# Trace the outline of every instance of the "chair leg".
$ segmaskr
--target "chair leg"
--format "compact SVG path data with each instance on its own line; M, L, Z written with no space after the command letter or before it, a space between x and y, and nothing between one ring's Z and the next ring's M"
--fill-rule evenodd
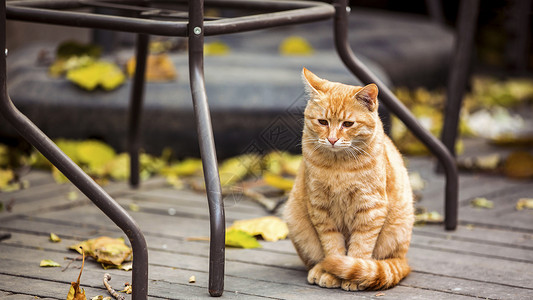
M148 278L148 254L146 241L137 224L130 215L68 157L40 130L25 116L15 107L7 93L6 57L2 55L0 59L0 114L31 144L39 151L55 166L126 234L132 246L134 256L132 282L134 287L133 294L133 300L143 300L147 298ZM0 49L5 49L6 44L5 19L5 0L0 5Z
M137 34L136 49L136 61L135 74L133 80L130 97L128 128L128 150L130 157L130 186L136 188L139 186L140 178L139 153L140 145L140 132L142 108L144 95L145 75L147 55L148 51L149 35L143 34Z
M222 295L224 287L225 239L225 218L214 140L210 115L205 88L204 74L203 69L203 49L204 45L203 26L203 1L189 1L189 65L190 87L192 93L196 124L197 129L202 160L210 215L210 249L209 272L209 292L211 296L217 297Z
M456 32L456 50L449 75L447 89L447 99L445 109L445 116L441 139L450 152L455 156L455 147L457 136L458 125L463 96L466 90L471 64L470 64L473 48L474 36L476 29L477 19L479 7L479 0L470 0L468 1L461 1L459 11L458 24Z
M407 109L395 96L386 85L365 66L353 53L349 45L347 38L348 23L346 10L347 0L336 0L334 4L336 8L335 23L334 33L337 52L348 69L365 84L376 83L380 90L380 100L386 105L388 109L398 117L417 138L421 140L438 159L444 167L446 176L445 197L445 228L448 230L454 230L457 225L458 201L458 173L456 164L454 158L445 146L425 129L419 125L417 121Z

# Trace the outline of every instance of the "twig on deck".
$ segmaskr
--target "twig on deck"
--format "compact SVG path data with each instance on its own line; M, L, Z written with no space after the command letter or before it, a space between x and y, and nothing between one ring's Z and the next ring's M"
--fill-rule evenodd
M109 293L118 300L125 300L125 297L119 294L113 289L109 283L110 279L111 281L111 276L109 273L105 273L103 281L104 285Z

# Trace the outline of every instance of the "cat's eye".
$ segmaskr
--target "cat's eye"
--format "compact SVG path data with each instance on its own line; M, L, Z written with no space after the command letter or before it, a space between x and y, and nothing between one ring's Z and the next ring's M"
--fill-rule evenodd
M342 125L347 128L353 126L354 124L354 122L348 121L344 121Z
M318 121L320 124L325 126L328 125L328 121L323 119L319 119Z

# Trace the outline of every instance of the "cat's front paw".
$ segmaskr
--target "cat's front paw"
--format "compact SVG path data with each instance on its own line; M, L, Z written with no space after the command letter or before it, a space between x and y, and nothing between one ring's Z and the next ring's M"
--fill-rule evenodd
M366 289L366 286L363 285L355 281L347 280L343 280L341 284L341 288L344 290L349 291L361 291Z
M322 287L331 288L336 288L341 286L341 282L339 278L327 272L322 268L321 264L316 264L308 273L308 278L307 276L308 283L312 284L316 284Z

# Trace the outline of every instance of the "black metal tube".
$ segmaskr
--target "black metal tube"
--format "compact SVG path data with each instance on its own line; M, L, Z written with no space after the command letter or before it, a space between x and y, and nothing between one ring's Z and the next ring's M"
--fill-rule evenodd
M348 69L365 84L376 83L380 90L380 99L392 113L396 115L418 139L426 145L433 154L437 157L444 167L446 175L445 198L445 228L448 230L454 230L457 226L458 192L458 176L457 167L454 158L445 146L425 129L419 125L417 121L408 110L395 96L385 84L376 76L355 56L350 47L347 38L348 23L346 7L346 0L336 0L334 3L336 11L334 30L335 40L337 52Z
M454 55L448 80L447 91L447 100L445 108L445 116L441 139L451 153L455 156L455 147L457 136L458 125L463 96L466 90L471 64L470 62L473 49L474 37L476 29L479 6L479 0L469 0L467 1L461 1L459 10L458 25L456 31L456 51Z
M182 21L168 21L130 18L117 16L92 14L81 12L53 10L49 8L74 8L66 2L56 0L41 8L21 6L19 2L12 2L7 8L7 15L9 19L32 22L81 27L102 29L167 36L187 36L187 23ZM210 21L205 22L204 36L225 34L262 29L285 25L303 23L331 18L336 13L330 5L318 2L294 1L252 1L248 2L234 1L212 1L218 6L235 6L241 4L248 8L263 9L274 9L285 10L271 13L267 13L250 16L246 16Z
M67 156L41 131L25 116L14 106L8 95L7 90L6 58L4 54L0 59L0 113L23 137L39 151L55 166L82 192L101 210L120 228L124 231L132 246L134 255L132 283L135 288L133 292L133 300L143 300L147 298L148 271L148 253L145 239L135 220L79 167ZM6 44L5 17L6 10L5 1L1 2L0 9L0 49L5 49Z
M128 132L128 150L130 157L130 186L136 188L139 186L140 176L139 154L141 141L141 137L140 130L141 124L142 110L144 95L145 75L148 50L149 36L145 34L138 34L136 44L136 61L135 72L132 84L129 109Z
M209 292L211 296L221 296L224 288L225 237L225 219L216 153L210 115L205 88L203 65L204 30L203 25L203 1L189 1L189 65L190 85L192 94L195 117L201 154L209 208L210 218L210 246L209 269Z
M116 16L67 11L61 11L24 7L9 5L7 8L7 17L10 19L31 22L70 26L113 30L127 32L150 34L168 36L186 36L187 32L187 22L167 21L140 19Z

